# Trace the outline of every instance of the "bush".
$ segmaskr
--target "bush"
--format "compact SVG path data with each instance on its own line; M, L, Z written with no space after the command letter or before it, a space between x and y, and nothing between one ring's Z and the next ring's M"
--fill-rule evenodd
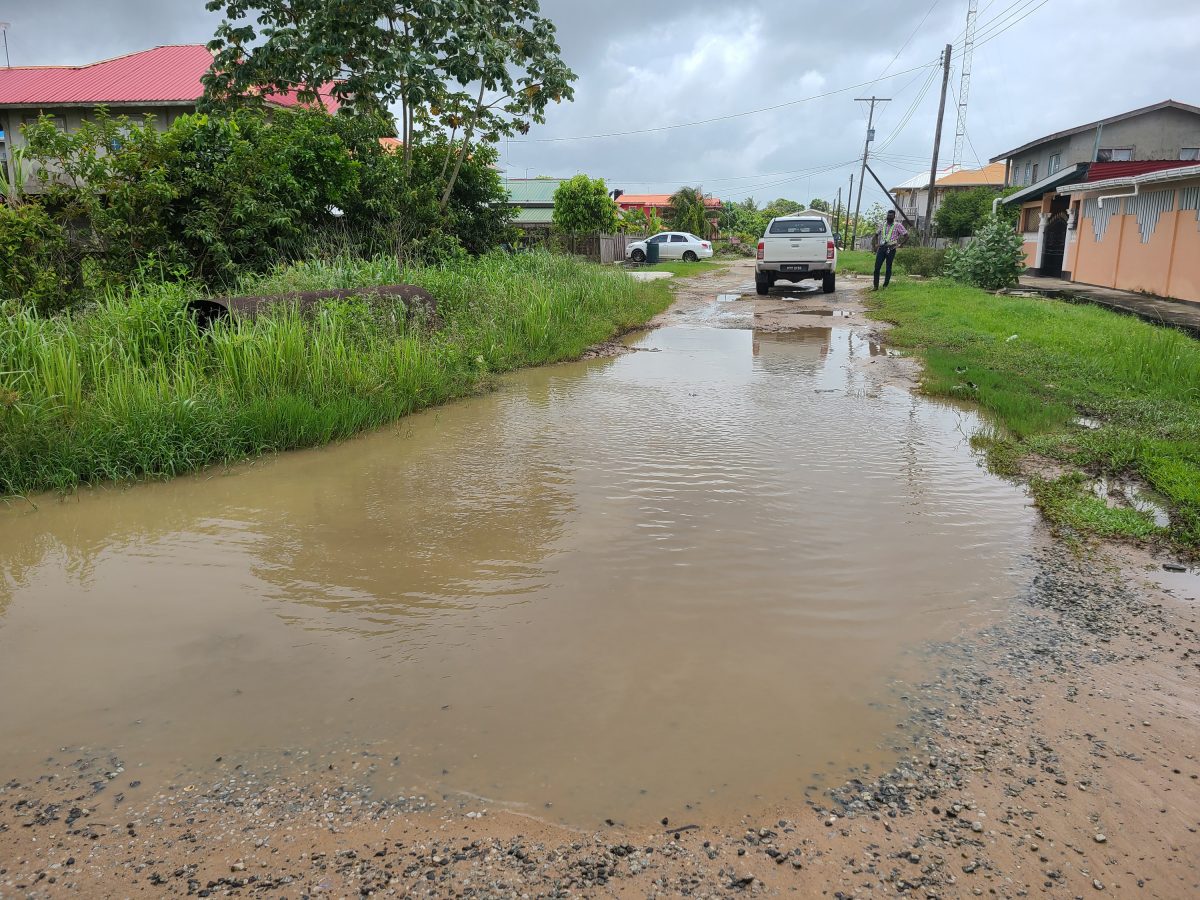
M604 179L592 179L583 174L579 174L559 184L554 194L553 222L556 230L565 234L578 235L602 233L607 234L616 232L618 224L618 207L609 194Z
M0 299L20 299L28 307L43 313L53 312L65 305L70 285L77 277L68 260L66 235L62 227L55 223L40 205L30 203L13 207L0 203Z
M993 202L1000 195L998 191L988 186L982 185L971 189L949 191L936 212L934 218L938 234L944 237L959 238L971 236L987 219L991 213Z
M925 277L936 277L942 273L947 252L941 248L915 247L901 247L897 252L895 261L907 274Z
M40 308L63 307L83 295L115 286L122 290L147 278L196 281L225 290L246 273L260 272L324 249L368 255L384 252L423 262L449 260L467 252L481 255L509 238L509 212L493 146L480 145L464 160L444 211L439 202L445 168L459 147L443 137L428 138L400 153L383 148L378 139L390 132L391 122L383 117L332 117L314 110L238 110L227 115L182 115L163 133L150 119L143 123L109 115L102 107L76 130L65 134L46 118L25 128L30 158L43 185L42 218L6 216L5 253L20 255L19 265L7 266L0 287ZM74 269L63 269L64 260L78 260ZM45 245L29 252L30 242Z
M972 242L962 250L951 248L947 254L945 268L946 274L953 279L990 291L996 291L1016 285L1025 267L1022 239L1011 226L996 216L989 216Z

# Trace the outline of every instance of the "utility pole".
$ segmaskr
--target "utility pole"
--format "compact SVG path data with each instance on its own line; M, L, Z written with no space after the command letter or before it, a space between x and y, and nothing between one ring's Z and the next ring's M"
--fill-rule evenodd
M840 232L840 220L841 206L842 190L839 186L835 207L835 225L833 232L836 237Z
M0 34L2 34L6 60L6 66L11 69L11 62L9 56L9 52L7 40L7 30L12 26L7 22L0 22Z
M863 190L865 186L865 176L870 144L874 137L873 120L874 109L877 103L889 102L891 98L880 98L873 96L869 98L855 98L856 102L871 102L870 111L861 169L859 179L859 191L855 210L854 225L855 232L850 241L849 249L853 249L854 238L857 232L862 200Z
M926 211L925 233L927 238L931 238L933 233L933 217L935 185L937 178L939 155L945 109L949 80L951 59L953 47L948 43L945 48L943 55L943 77L939 107L936 125Z
M848 237L850 224L849 207L850 200L853 198L854 190L855 175L851 172L849 187L849 192L847 195L846 212L847 214L845 223L846 233ZM846 241L844 237L843 242L843 248L845 246Z

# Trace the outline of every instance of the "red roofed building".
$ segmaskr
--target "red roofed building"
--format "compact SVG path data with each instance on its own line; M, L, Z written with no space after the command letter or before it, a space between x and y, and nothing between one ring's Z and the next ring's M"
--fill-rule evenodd
M640 211L649 219L653 214L661 218L665 217L669 208L671 194L621 194L615 199L621 211L632 210ZM709 220L715 230L717 217L722 205L722 200L705 196L704 201L706 207L710 212Z
M43 115L51 116L64 130L72 131L101 105L113 113L141 121L149 114L164 131L177 117L194 111L203 93L202 78L212 64L212 55L203 44L162 46L82 66L37 66L0 68L0 159L9 178L13 177L10 151L22 145L21 127ZM268 105L288 108L300 104L295 94L268 96ZM328 84L319 91L323 106L332 113L338 108L338 100L330 95Z

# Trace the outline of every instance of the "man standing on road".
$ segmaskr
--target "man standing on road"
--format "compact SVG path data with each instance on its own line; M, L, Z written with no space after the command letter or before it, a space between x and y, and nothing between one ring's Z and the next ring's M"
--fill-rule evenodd
M876 252L876 257L874 269L874 289L879 290L879 279L881 268L886 264L884 287L890 285L893 263L897 248L906 241L908 234L907 229L900 223L896 221L896 210L888 210L886 217L886 222L877 229L873 237L872 244Z

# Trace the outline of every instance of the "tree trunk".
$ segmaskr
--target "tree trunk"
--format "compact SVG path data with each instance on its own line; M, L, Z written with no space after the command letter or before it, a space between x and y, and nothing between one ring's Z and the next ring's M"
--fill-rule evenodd
M444 213L446 208L470 144L470 140L473 135L475 123L483 108L482 102L485 90L485 84L481 81L474 118L467 126L452 175L446 185L439 207L439 213Z

